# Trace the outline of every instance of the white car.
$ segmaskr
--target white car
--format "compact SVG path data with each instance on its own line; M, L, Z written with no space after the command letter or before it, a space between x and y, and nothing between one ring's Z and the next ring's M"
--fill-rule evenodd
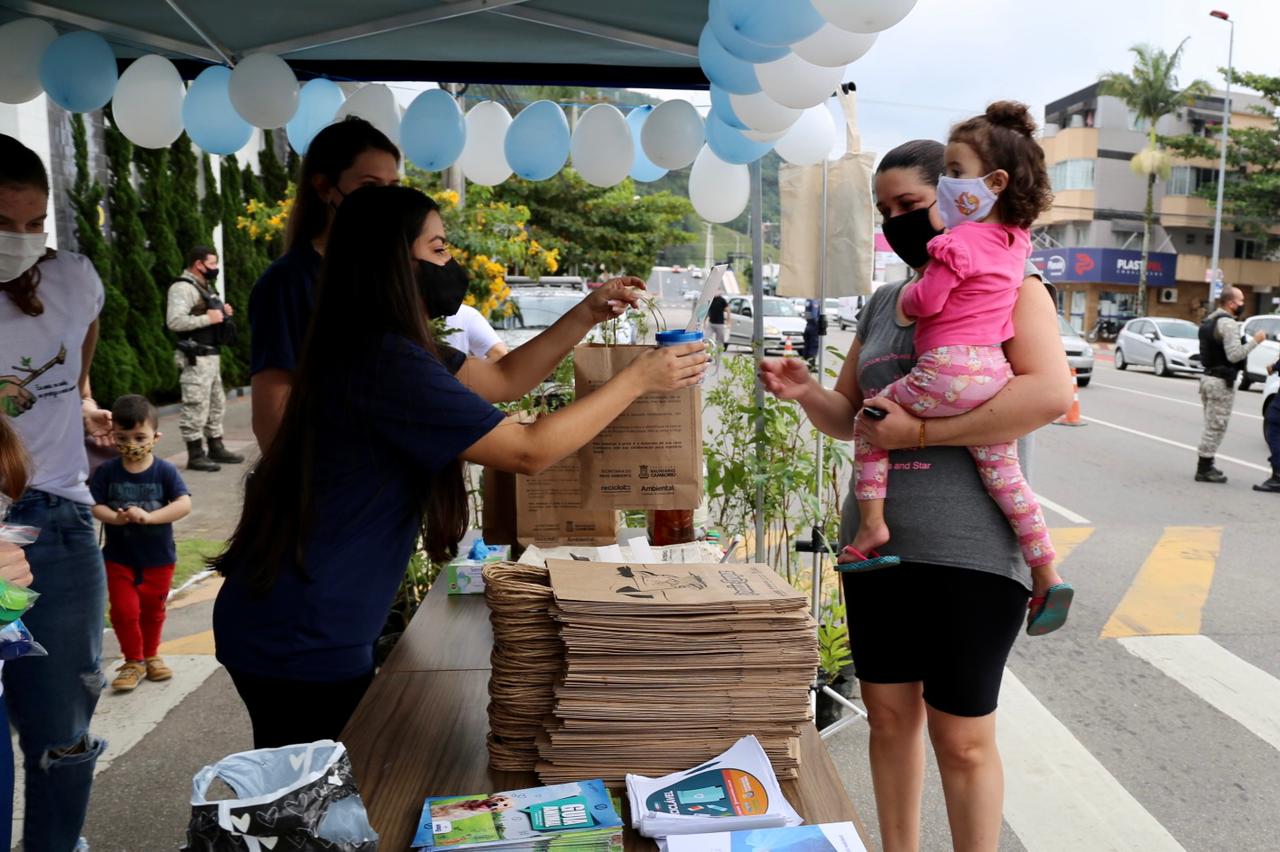
M1069 324L1063 316L1059 315L1060 336L1068 359L1069 365L1076 370L1077 383L1078 387L1085 387L1090 383L1094 366L1094 354L1092 346L1086 341L1076 329Z
M836 321L841 330L856 327L860 311L867 301L867 296L853 296L851 297L841 297L837 299L838 308Z
M511 349L515 349L548 328L582 301L583 293L571 283L560 286L513 286L510 300L515 304L515 310L511 317L492 317L491 322L500 339ZM582 342L610 342L620 344L631 344L638 338L636 323L629 311L627 316L593 327Z
M703 279L703 270L697 267L690 267L689 274L692 279Z
M764 311L764 349L766 353L784 351L786 340L790 341L794 351L799 352L803 347L804 318L788 298L766 296L763 301ZM753 308L753 298L738 296L729 300L728 309L731 315L728 344L751 347L754 329Z
M1150 366L1158 377L1180 373L1201 373L1202 369L1199 351L1199 326L1187 320L1149 317L1130 320L1122 328L1117 338L1114 353L1114 366L1121 371L1130 366Z
M1254 383L1263 383L1267 381L1267 368L1275 363L1280 356L1280 314L1254 316L1243 322L1243 334L1246 339L1252 338L1259 330L1267 333L1267 339L1253 350L1248 357L1245 368L1242 372L1239 388L1244 391Z

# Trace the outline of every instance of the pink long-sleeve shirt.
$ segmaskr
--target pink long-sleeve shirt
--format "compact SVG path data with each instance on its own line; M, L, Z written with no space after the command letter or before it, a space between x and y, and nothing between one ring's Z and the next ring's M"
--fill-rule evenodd
M903 311L916 321L915 346L918 353L949 345L999 345L1013 336L1012 314L1030 251L1029 230L991 222L966 222L928 242L928 251L932 259L922 277L908 287L902 298Z

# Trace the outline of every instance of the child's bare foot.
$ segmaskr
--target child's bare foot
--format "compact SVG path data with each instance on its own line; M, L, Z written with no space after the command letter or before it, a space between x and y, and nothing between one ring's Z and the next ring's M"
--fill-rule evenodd
M1051 587L1062 583L1063 579L1052 564L1047 564L1031 568L1033 584L1032 593L1032 598L1042 598Z
M890 531L884 523L860 526L850 548L863 554L870 554L890 540ZM859 561L857 556L846 550L841 552L839 563L844 564Z

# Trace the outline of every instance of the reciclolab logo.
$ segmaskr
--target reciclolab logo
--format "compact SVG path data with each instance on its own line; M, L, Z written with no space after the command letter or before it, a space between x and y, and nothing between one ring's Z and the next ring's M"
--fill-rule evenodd
M1060 255L1052 255L1047 260L1047 273L1052 277L1061 277L1066 271L1066 261L1064 257Z

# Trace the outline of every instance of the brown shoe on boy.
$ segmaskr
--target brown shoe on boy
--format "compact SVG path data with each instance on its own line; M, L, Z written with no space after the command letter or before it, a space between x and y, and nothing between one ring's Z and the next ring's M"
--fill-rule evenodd
M172 670L166 665L160 656L151 657L146 660L146 679L153 682L164 681L171 679L173 675Z

